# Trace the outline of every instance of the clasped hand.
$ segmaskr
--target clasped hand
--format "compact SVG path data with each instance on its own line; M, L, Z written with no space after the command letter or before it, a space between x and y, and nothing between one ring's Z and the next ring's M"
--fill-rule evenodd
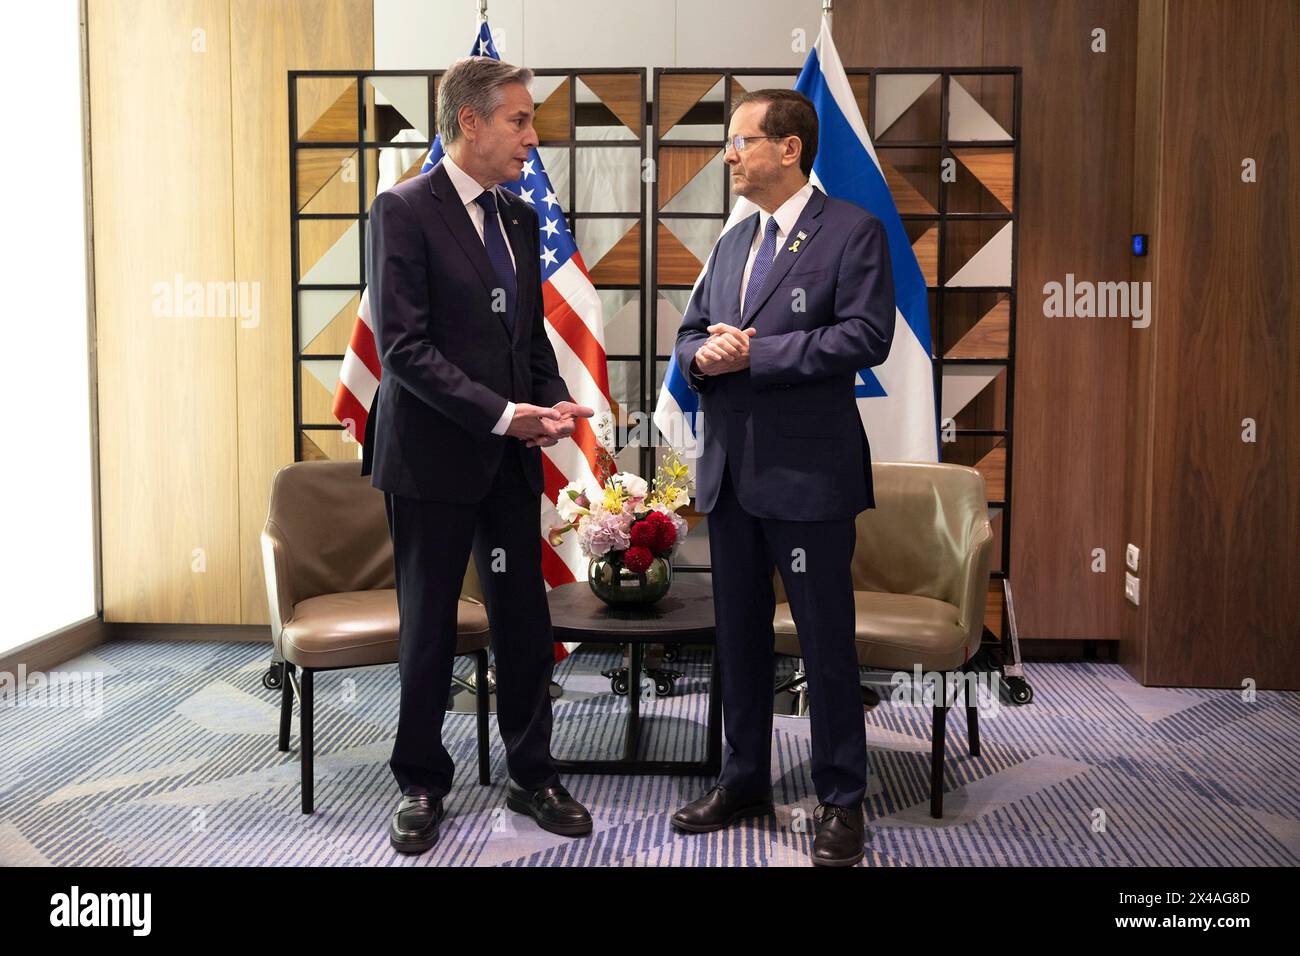
M591 418L594 414L594 409L563 400L549 408L523 403L516 404L512 420L505 434L518 438L528 447L549 447L575 432L577 418Z
M697 351L694 356L695 364L702 375L721 375L749 367L749 341L757 331L752 327L742 329L723 323L707 326L710 337Z

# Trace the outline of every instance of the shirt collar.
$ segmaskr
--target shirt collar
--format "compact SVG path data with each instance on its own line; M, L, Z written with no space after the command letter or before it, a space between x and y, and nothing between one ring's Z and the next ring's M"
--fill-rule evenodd
M467 206L476 201L477 197L485 191L481 185L453 161L449 154L444 154L443 164L454 187L463 204Z
M769 218L775 218L777 222L779 235L783 237L788 236L793 229L813 192L813 185L809 182L791 196L770 216L760 211L761 218L758 231L760 236L765 232Z

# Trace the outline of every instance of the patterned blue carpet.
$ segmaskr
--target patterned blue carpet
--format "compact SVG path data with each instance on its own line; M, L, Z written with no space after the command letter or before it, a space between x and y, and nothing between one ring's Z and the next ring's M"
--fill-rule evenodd
M316 814L300 814L296 719L291 753L276 750L278 695L260 686L269 653L264 645L117 641L55 669L102 677L102 697L71 706L0 707L0 865L449 865L808 866L813 795L807 721L777 717L772 756L778 814L715 834L682 836L669 825L671 812L709 787L711 780L684 777L570 776L565 782L595 817L595 833L581 840L555 836L504 807L505 753L492 725L493 786L477 785L473 717L448 715L445 736L458 768L440 843L430 852L413 858L392 852L385 829L399 795L387 765L396 724L398 693L395 666L317 675ZM983 700L980 758L967 756L964 713L949 716L945 819L928 817L929 708L888 700L866 715L870 753L867 865L1295 866L1300 856L1300 694L1263 692L1251 703L1232 691L1144 689L1114 663L1031 664L1035 703L1017 708ZM615 697L599 671L617 662L614 652L580 650L556 669L566 695L556 703L554 750L558 756L615 756L621 746L626 699ZM675 696L647 702L646 757L686 758L702 752L706 658L687 656Z

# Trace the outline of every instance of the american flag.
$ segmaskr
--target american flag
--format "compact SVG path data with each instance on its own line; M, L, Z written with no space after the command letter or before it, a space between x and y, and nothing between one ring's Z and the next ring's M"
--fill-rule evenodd
M574 534L565 536L561 545L553 547L541 531L542 524L559 525L553 508L560 489L571 480L600 484L597 454L599 445L591 424L615 408L609 390L601 304L536 148L532 150L518 182L502 184L535 207L539 221L542 284L547 335L555 351L559 370L575 402L595 409L595 419L578 419L574 435L542 450L545 490L539 509L543 575L549 588L586 578L587 563ZM367 417L382 373L367 294L363 290L351 339L344 357L333 403L333 414L358 442L365 433ZM485 19L469 54L500 59ZM434 142L420 172L425 174L443 158L443 147L439 136ZM556 660L562 660L576 645L556 644Z

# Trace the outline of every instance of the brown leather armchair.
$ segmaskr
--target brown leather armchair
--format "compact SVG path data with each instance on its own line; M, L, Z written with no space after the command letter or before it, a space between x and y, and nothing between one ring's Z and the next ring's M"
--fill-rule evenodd
M360 471L360 461L312 461L285 465L274 478L268 515L261 540L275 658L283 662L279 749L288 752L295 690L300 704L300 749L303 813L313 813L313 676L315 672L398 662L398 617L392 549L383 496ZM476 663L479 783L490 785L488 754L488 716L487 671L490 630L475 567L470 558L459 604L457 655L474 654Z
M880 462L872 465L876 507L859 514L853 561L858 659L861 666L886 672L911 671L919 664L922 673L944 674L967 671L980 646L989 585L992 541L983 477L973 468L949 464ZM931 766L931 816L942 817L944 741L948 694L937 694L934 703ZM774 619L776 653L801 657L797 633L778 571L775 575L777 606ZM977 701L966 699L969 754L979 756Z

